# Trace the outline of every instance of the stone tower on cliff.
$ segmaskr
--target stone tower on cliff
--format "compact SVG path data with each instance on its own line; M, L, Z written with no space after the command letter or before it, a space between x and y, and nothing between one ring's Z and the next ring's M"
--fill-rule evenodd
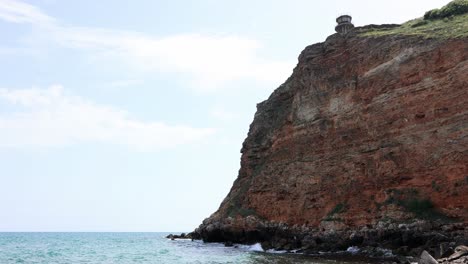
M335 28L336 32L344 35L345 34L352 30L354 27L355 26L351 23L352 17L348 15L340 15L336 20L336 21L338 24Z

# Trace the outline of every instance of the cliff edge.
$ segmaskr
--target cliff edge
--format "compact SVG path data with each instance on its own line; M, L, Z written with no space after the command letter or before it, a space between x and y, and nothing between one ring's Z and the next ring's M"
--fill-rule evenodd
M201 224L193 234L207 242L261 243L264 249L299 249L305 252L344 250L351 246L388 248L397 253L419 255L423 249L432 250L431 254L442 256L437 248L468 244L468 17L466 11L439 17L435 16L413 20L401 25L373 25L357 28L345 35L337 34L329 36L325 42L308 46L299 56L298 63L289 79L272 93L267 100L257 105L257 111L242 149L241 166L238 177L218 210ZM458 0L451 3L467 3Z

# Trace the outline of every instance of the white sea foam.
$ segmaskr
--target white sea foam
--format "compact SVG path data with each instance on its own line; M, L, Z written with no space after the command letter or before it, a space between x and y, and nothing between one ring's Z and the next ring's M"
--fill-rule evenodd
M284 250L280 250L268 249L270 250L266 250L265 252L275 254L281 254L288 253L288 251Z
M346 251L352 254L356 254L359 253L360 249L356 246L350 246L352 247L348 247L348 249Z
M256 244L249 246L248 250L251 251L264 252L264 251L260 243L256 243Z
M395 256L392 251L393 250L382 248L376 248L381 252L382 252L385 257L391 257Z

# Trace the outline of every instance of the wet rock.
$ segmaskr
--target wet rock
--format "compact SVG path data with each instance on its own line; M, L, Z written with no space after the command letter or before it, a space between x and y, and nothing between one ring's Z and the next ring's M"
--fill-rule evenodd
M452 246L450 246L450 243L446 242L445 243L441 243L439 247L439 256L436 257L441 258L446 258L453 254L454 252L454 250Z
M439 263L446 264L464 264L468 263L468 247L466 246L461 245L461 246L456 247L453 254L446 258L442 258L438 260Z
M179 235L169 234L169 235L165 237L172 240L179 239L192 239L192 233L186 234L187 233L182 233Z
M396 256L396 261L394 262L401 264L410 264L412 263L411 259L407 258L408 257L399 256L397 258Z
M301 245L302 243L301 249L306 250L308 250L313 249L317 247L317 245L316 241L314 237L310 235L306 235L303 239Z
M196 231L198 230L195 231L188 234L188 235L191 239L196 240L200 240L201 238L200 234Z
M234 245L232 242L228 241L224 243L224 246L227 247L233 247Z
M261 245L264 250L269 250L273 248L272 243L271 245L270 241L263 241L261 244Z
M466 246L459 246L454 249L455 253L448 257L447 259L448 261L452 261L462 258L460 257L468 256L468 247Z

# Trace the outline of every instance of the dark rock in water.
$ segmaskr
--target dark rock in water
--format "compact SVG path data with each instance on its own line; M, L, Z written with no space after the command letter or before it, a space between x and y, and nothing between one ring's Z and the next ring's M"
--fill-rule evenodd
M200 234L196 232L192 232L187 235L187 236L193 240L193 239L198 240L202 239L201 238Z
M186 234L187 233L182 233L179 235L169 234L169 235L165 237L172 240L179 239L193 239L192 237L192 233Z
M233 247L234 245L232 242L228 241L224 243L224 246L227 247Z
M412 263L411 260L405 257L400 256L396 258L395 262L401 264L410 264Z

